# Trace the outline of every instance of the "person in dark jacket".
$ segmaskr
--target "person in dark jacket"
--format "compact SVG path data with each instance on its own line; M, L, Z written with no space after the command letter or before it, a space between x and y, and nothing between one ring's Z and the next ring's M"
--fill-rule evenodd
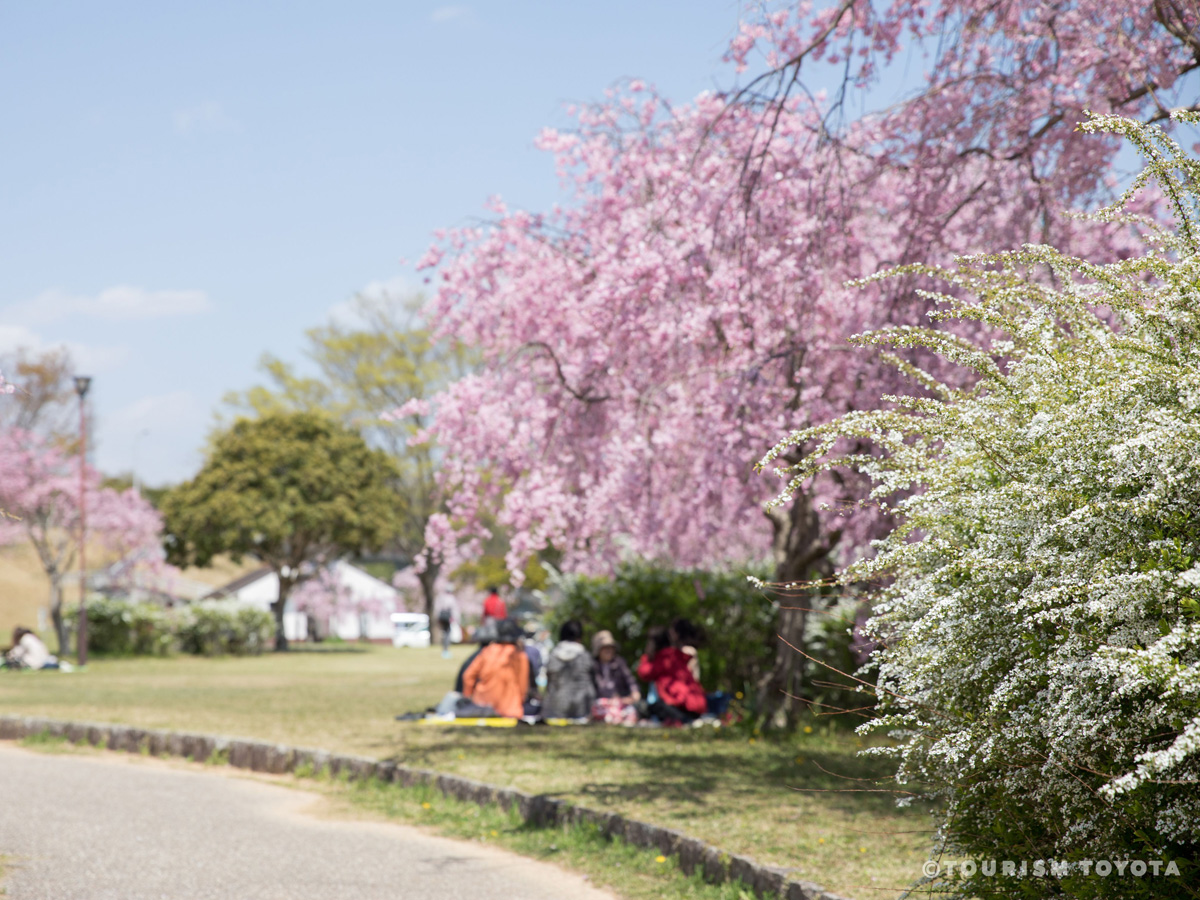
M582 643L582 626L577 620L569 620L560 628L559 642L550 653L546 665L548 686L542 709L545 718L585 718L590 715L596 692L593 680L594 660Z
M667 629L659 626L649 629L647 648L637 667L638 677L645 681L652 681L660 698L649 706L649 713L665 722L689 723L707 711L707 699L703 689L690 672L688 656L678 648L673 646Z

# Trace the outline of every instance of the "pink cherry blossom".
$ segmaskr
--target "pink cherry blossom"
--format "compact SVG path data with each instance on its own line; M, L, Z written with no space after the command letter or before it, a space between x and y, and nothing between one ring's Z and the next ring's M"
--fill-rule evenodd
M0 432L0 508L5 514L0 520L0 544L28 540L33 546L50 583L50 609L62 650L65 643L62 620L63 578L76 564L79 533L79 461L37 435L17 428ZM169 575L160 544L162 523L159 513L134 490L120 491L102 487L99 474L89 466L84 471L84 497L89 547L95 542L126 564L117 567L116 580L133 579L138 572L149 570L158 575Z
M846 282L901 263L949 261L956 254L1045 240L1099 260L1128 252L1127 236L1060 217L1060 211L1105 197L1116 143L1074 131L1086 108L1155 116L1165 87L1195 64L1185 20L1164 27L1152 8L1085 0L1065 10L1035 2L848 2L815 11L806 2L747 21L729 48L729 59L749 67L758 50L786 83L797 66L848 65L849 89L873 83L902 54L926 53L927 85L909 100L834 128L832 103L799 90L760 104L754 94L698 96L690 105L672 106L636 81L598 105L578 109L571 132L546 130L538 137L573 196L571 205L542 215L489 203L498 216L489 227L448 230L427 257L439 289L428 310L439 333L479 348L483 366L436 397L432 436L446 449L442 473L451 515L428 530L433 547L477 537L483 513L494 510L511 537L514 576L529 553L553 545L574 569L602 570L627 553L708 566L766 556L786 544L790 524L769 521L761 507L778 485L752 473L752 462L782 434L878 403L879 395L911 387L877 356L847 344L847 338L870 327L927 325L930 303L913 292L922 282L849 287ZM857 483L819 479L799 501L819 508L820 528L779 558L781 570L814 550L862 551L879 524L871 509L847 516L863 493ZM914 352L911 362L939 365Z

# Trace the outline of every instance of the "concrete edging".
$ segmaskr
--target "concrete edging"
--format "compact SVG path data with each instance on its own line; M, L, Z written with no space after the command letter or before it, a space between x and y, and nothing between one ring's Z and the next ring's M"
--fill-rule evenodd
M677 856L680 869L689 875L699 871L708 882L717 883L738 880L760 897L794 900L848 900L811 882L791 880L788 869L760 864L746 856L732 855L679 831L542 796L393 762L245 739L140 728L115 724L64 721L37 717L0 715L0 740L17 740L40 734L131 753L183 757L202 763L224 756L230 766L272 774L286 774L306 766L316 772L328 767L330 773L356 780L374 778L404 786L429 785L448 797L479 805L497 805L507 811L515 808L523 821L546 828L588 824L598 827L603 833L644 849L656 849L665 856Z

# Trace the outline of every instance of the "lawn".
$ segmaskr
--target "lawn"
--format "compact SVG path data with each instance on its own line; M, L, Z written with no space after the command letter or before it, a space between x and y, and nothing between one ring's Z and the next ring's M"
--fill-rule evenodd
M788 740L766 740L737 729L495 728L434 727L394 721L394 714L433 704L445 692L468 648L458 648L450 661L431 651L346 647L249 658L98 660L79 673L0 673L0 710L12 713L113 722L243 736L386 758L565 798L680 829L730 851L794 869L797 875L859 900L893 894L919 876L929 835L929 819L918 810L897 811L889 793L872 791L887 770L880 763L854 754L861 742L854 735L817 721Z

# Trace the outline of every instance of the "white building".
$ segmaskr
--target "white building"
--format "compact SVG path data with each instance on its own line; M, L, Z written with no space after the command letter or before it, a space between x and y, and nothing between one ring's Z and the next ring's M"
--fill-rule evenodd
M390 641L393 634L392 613L405 611L403 600L397 589L344 561L338 561L330 566L331 580L336 584L338 596L337 609L317 625L322 636L335 636L348 641L358 640L362 637L372 641ZM277 574L267 566L236 579L213 592L204 599L215 600L222 599L268 611L279 596L279 580ZM295 597L296 588L284 607L284 633L289 642L308 640L310 612L297 608Z

